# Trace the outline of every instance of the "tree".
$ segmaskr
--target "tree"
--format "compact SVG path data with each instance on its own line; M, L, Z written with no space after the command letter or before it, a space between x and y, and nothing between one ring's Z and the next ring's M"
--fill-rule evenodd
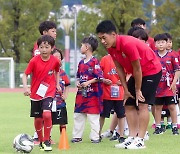
M141 0L105 0L107 1L100 0L96 1L92 0L83 0L84 4L88 6L90 9L80 13L78 17L78 36L81 40L84 35L91 34L95 34L95 30L98 23L102 20L107 19L112 20L112 21L115 25L118 31L117 32L121 34L126 34L130 26L131 21L135 18L140 17L144 19L148 18L144 16L144 9L142 9L143 1ZM97 55L101 56L105 54L105 52L101 52L106 50L100 46L98 50L102 51L97 53L99 54Z
M151 35L154 36L157 34L166 32L170 33L173 37L173 45L174 49L178 49L180 46L180 22L179 18L180 12L180 1L178 0L166 0L161 6L157 7L156 8L156 14L157 24L152 26L152 28Z
M1 56L13 56L15 60L16 63L24 62L28 62L31 57L31 51L34 43L40 35L38 31L38 27L40 22L47 20L49 16L49 12L51 11L53 6L55 11L60 7L61 1L59 0L53 0L52 2L49 0L43 1L45 0L35 0L37 1L31 0L0 0L0 12L2 19L1 17L0 28L0 44L1 52L2 50Z

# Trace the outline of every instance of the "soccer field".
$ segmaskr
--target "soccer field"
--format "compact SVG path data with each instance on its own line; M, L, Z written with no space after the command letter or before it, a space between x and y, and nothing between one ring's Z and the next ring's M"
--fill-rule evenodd
M152 135L153 130L151 128L151 122L148 129L150 136L150 140L146 142L147 148L142 150L133 150L117 149L113 146L119 142L115 141L109 141L109 139L103 139L100 144L92 144L89 139L90 127L87 121L86 125L83 138L83 142L81 143L72 144L70 141L72 137L73 117L73 111L74 105L75 93L70 93L67 101L68 119L67 131L70 147L70 149L66 150L58 150L59 134L59 127L54 125L52 133L52 139L57 143L54 145L52 145L53 149L52 154L64 153L71 154L107 154L105 153L117 154L121 153L122 154L145 154L143 153L152 154L163 154L161 153L169 154L173 153L177 154L180 153L180 136L174 136L171 134L171 130L167 130L163 135ZM34 132L33 119L29 117L30 108L30 104L29 97L25 97L22 93L0 93L0 154L9 154L16 153L12 146L13 140L15 136L21 133L26 133L32 136ZM35 146L31 153L34 154L45 153L40 151L38 146ZM108 129L110 120L107 119L105 123L104 130Z

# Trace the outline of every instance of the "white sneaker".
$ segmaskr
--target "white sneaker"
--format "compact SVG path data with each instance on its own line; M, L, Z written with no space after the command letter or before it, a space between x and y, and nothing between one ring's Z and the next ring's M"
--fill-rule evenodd
M149 134L147 130L146 133L144 137L145 142L146 141L149 140Z
M112 137L113 134L111 134L113 133L109 130L106 131L101 134L102 139L103 138L108 138Z
M137 138L135 138L131 144L125 147L125 149L143 149L147 147L144 145L144 140L139 138L138 136Z
M124 148L128 146L133 142L134 138L135 137L129 137L126 139L125 140L123 143L117 144L116 143L115 148Z

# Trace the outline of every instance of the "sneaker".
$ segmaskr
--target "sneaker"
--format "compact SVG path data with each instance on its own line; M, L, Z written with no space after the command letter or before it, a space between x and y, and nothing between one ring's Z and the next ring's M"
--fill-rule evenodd
M118 141L120 142L118 143L123 143L124 142L126 138L122 137L119 137Z
M172 125L170 124L169 123L166 127L166 129L172 129Z
M112 137L113 133L112 131L108 130L104 132L101 134L102 139L103 138L108 138Z
M152 128L155 129L156 128L156 124L152 124Z
M70 141L73 143L75 143L82 142L82 138L74 138Z
M97 144L101 142L101 140L100 139L94 140L91 139L91 143L93 143Z
M119 144L117 144L116 143L115 148L124 148L131 144L133 142L134 138L135 137L130 137L126 138L124 142Z
M173 135L179 135L178 129L179 128L175 127L171 129L173 130L172 131Z
M39 139L37 138L33 138L34 145L39 145L40 143Z
M44 151L44 147L42 142L40 142L39 147L41 151Z
M149 134L147 130L146 133L144 137L145 142L146 141L149 140Z
M143 149L147 147L145 146L144 143L143 139L139 139L138 137L136 138L135 138L131 144L125 147L125 149Z
M52 149L50 141L47 140L42 144L44 148L44 151L52 151Z
M164 133L166 130L166 126L165 125L161 125L161 129Z
M115 141L119 139L120 136L116 131L115 135L114 135L108 140L112 141Z
M152 133L158 135L160 134L163 134L163 132L161 128L157 127L156 127L154 132Z

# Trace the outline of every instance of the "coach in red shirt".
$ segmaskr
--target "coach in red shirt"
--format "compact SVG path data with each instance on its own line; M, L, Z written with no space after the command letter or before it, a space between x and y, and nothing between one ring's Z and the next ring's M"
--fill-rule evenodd
M155 93L156 89L161 77L162 72L161 70L161 66L160 62L155 54L152 49L143 42L137 39L130 36L125 36L117 35L115 25L109 20L105 20L98 24L96 31L101 42L108 51L108 52L112 57L117 69L117 71L124 89L124 98L126 115L130 133L129 137L122 143L114 146L117 148L136 149L140 149L145 148L144 141L144 136L148 126L149 118L148 105L154 103ZM125 78L124 68L126 72L133 74L129 80L127 85Z

